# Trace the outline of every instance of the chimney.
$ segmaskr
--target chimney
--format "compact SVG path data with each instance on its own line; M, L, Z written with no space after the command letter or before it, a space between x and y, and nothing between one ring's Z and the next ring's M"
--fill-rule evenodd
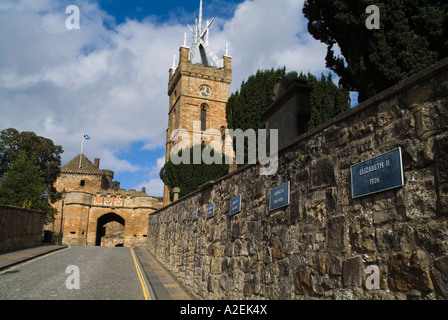
M100 163L100 159L98 158L94 158L94 166L97 168L99 168Z

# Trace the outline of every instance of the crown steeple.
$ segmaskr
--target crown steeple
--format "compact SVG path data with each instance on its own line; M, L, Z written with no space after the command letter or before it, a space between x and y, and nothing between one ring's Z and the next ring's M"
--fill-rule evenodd
M209 47L209 38L210 28L215 18L212 18L212 20L207 22L204 30L203 27L203 2L204 1L200 0L199 19L194 18L195 23L194 27L187 25L191 31L193 36L193 41L191 45L190 56L190 60L192 61L199 50L202 65L207 66L213 65L219 68L223 67L223 59L219 59L213 51Z

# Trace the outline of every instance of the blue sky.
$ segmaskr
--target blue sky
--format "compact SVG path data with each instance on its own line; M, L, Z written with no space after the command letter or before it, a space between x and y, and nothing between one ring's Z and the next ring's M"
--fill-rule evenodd
M193 11L198 15L199 1L184 1L176 0L160 1L138 0L99 0L100 7L116 18L116 24L125 22L126 18L133 19L142 20L149 17L158 20L159 22L174 21L182 23L192 23ZM232 16L235 9L238 4L244 2L243 0L215 0L209 1L205 0L203 3L204 10L211 16L219 16L223 18L228 18Z
M66 163L80 153L82 135L86 133L92 138L84 143L84 152L89 159L101 158L101 168L113 170L117 181L126 189L140 189L144 186L151 195L162 196L163 185L158 174L164 162L166 133L168 121L168 98L167 94L168 72L174 56L178 64L178 51L183 42L184 32L188 32L188 45L191 38L187 24L194 25L193 14L199 12L199 0L169 1L119 0L0 0L0 7L0 114L0 130L11 127L24 131L33 131L63 146L62 163ZM215 17L210 34L210 47L219 56L223 56L227 42L232 60L233 79L231 92L238 89L242 81L260 69L286 67L288 71L310 72L318 76L329 72L325 67L326 46L312 38L306 30L307 21L302 15L303 0L204 0L204 22ZM65 21L70 16L64 11L68 5L77 5L80 11L80 29L67 30Z

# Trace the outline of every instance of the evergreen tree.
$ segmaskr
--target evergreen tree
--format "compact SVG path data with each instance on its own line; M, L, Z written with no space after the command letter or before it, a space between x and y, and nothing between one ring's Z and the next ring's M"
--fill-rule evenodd
M304 5L303 12L308 21L308 30L314 38L326 44L328 48L326 57L327 67L334 71L340 78L340 83L346 90L359 92L359 101L361 102L434 63L448 56L448 2L444 0L413 0L405 1L399 0L377 1L373 3L369 0L307 0ZM380 16L380 29L369 30L366 26L366 21L372 14L366 12L366 8L373 4L379 8ZM335 44L339 46L342 56L336 56L333 48Z
M279 78L286 75L286 68L280 68L276 70L273 69L269 70L258 70L255 75L251 75L246 81L243 81L239 91L237 91L229 97L226 107L226 116L229 129L240 129L244 131L248 129L265 129L265 123L263 120L263 113L269 105L273 102L274 96L274 86ZM248 146L245 142L244 153L244 164L238 164L239 168L245 164L248 163ZM289 76L297 77L297 73L289 74ZM234 147L235 150L235 142Z
M177 165L172 162L171 159L167 162L161 170L159 176L166 186L167 185L171 193L171 202L173 195L172 190L176 187L180 188L179 198L197 190L202 185L208 181L217 179L227 174L229 170L229 165L226 164L225 155L216 155L222 158L222 164L205 164L203 160L200 164L193 164L193 151L196 147L191 147L179 151L179 158L185 152L189 152L189 164L182 163ZM201 154L207 153L214 157L215 151L209 146L200 145Z
M54 215L55 211L50 205L48 201L48 196L44 178L42 176L34 156L29 159L25 153L21 153L17 157L15 161L11 164L3 179L0 179L0 203L4 205L8 205L27 208L47 212L47 220L51 219Z
M322 73L320 80L310 73L306 76L301 73L299 79L307 81L308 83L313 89L310 95L311 113L309 124L309 128L315 127L330 120L339 114L349 109L350 107L350 95L348 91L339 86L336 86L333 82L332 75L330 72L327 77Z
M274 94L274 86L278 79L279 78L286 75L286 68L282 68L284 69L258 70L256 74L249 77L247 81L243 81L239 91L237 91L229 97L226 107L226 115L229 129L242 129L243 131L250 128L257 129L265 128L265 124L262 118L264 110L273 102Z
M267 107L273 102L274 96L274 87L278 79L283 76L287 76L293 79L298 79L305 80L313 89L310 95L311 111L311 117L309 123L310 128L315 127L331 119L340 113L350 108L350 98L349 91L341 87L334 84L331 73L326 77L323 73L320 80L310 73L308 75L300 74L294 71L286 73L286 68L280 68L276 70L258 70L256 74L249 77L248 80L243 82L240 89L231 95L226 106L226 115L229 129L238 129L246 130L250 128L255 129L264 129L265 125L262 116ZM245 147L245 159L247 164L247 144Z

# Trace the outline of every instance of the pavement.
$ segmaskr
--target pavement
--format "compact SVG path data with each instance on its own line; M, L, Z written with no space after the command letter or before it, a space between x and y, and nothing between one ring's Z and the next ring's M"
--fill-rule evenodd
M156 259L145 247L136 247L134 250L150 285L155 296L156 297L150 297L159 300L193 300L192 296L188 293L187 289L177 282L176 280Z
M0 255L0 271L11 267L18 264L28 261L55 251L63 249L69 247L66 245L61 246L52 244L47 244L45 243L39 246L6 253Z
M144 273L150 286L150 295L152 300L191 300L193 299L192 295L188 293L187 289L177 282L176 280L155 258L145 247L135 247L134 250ZM67 245L42 244L41 246L0 254L0 271L36 258L68 247Z

